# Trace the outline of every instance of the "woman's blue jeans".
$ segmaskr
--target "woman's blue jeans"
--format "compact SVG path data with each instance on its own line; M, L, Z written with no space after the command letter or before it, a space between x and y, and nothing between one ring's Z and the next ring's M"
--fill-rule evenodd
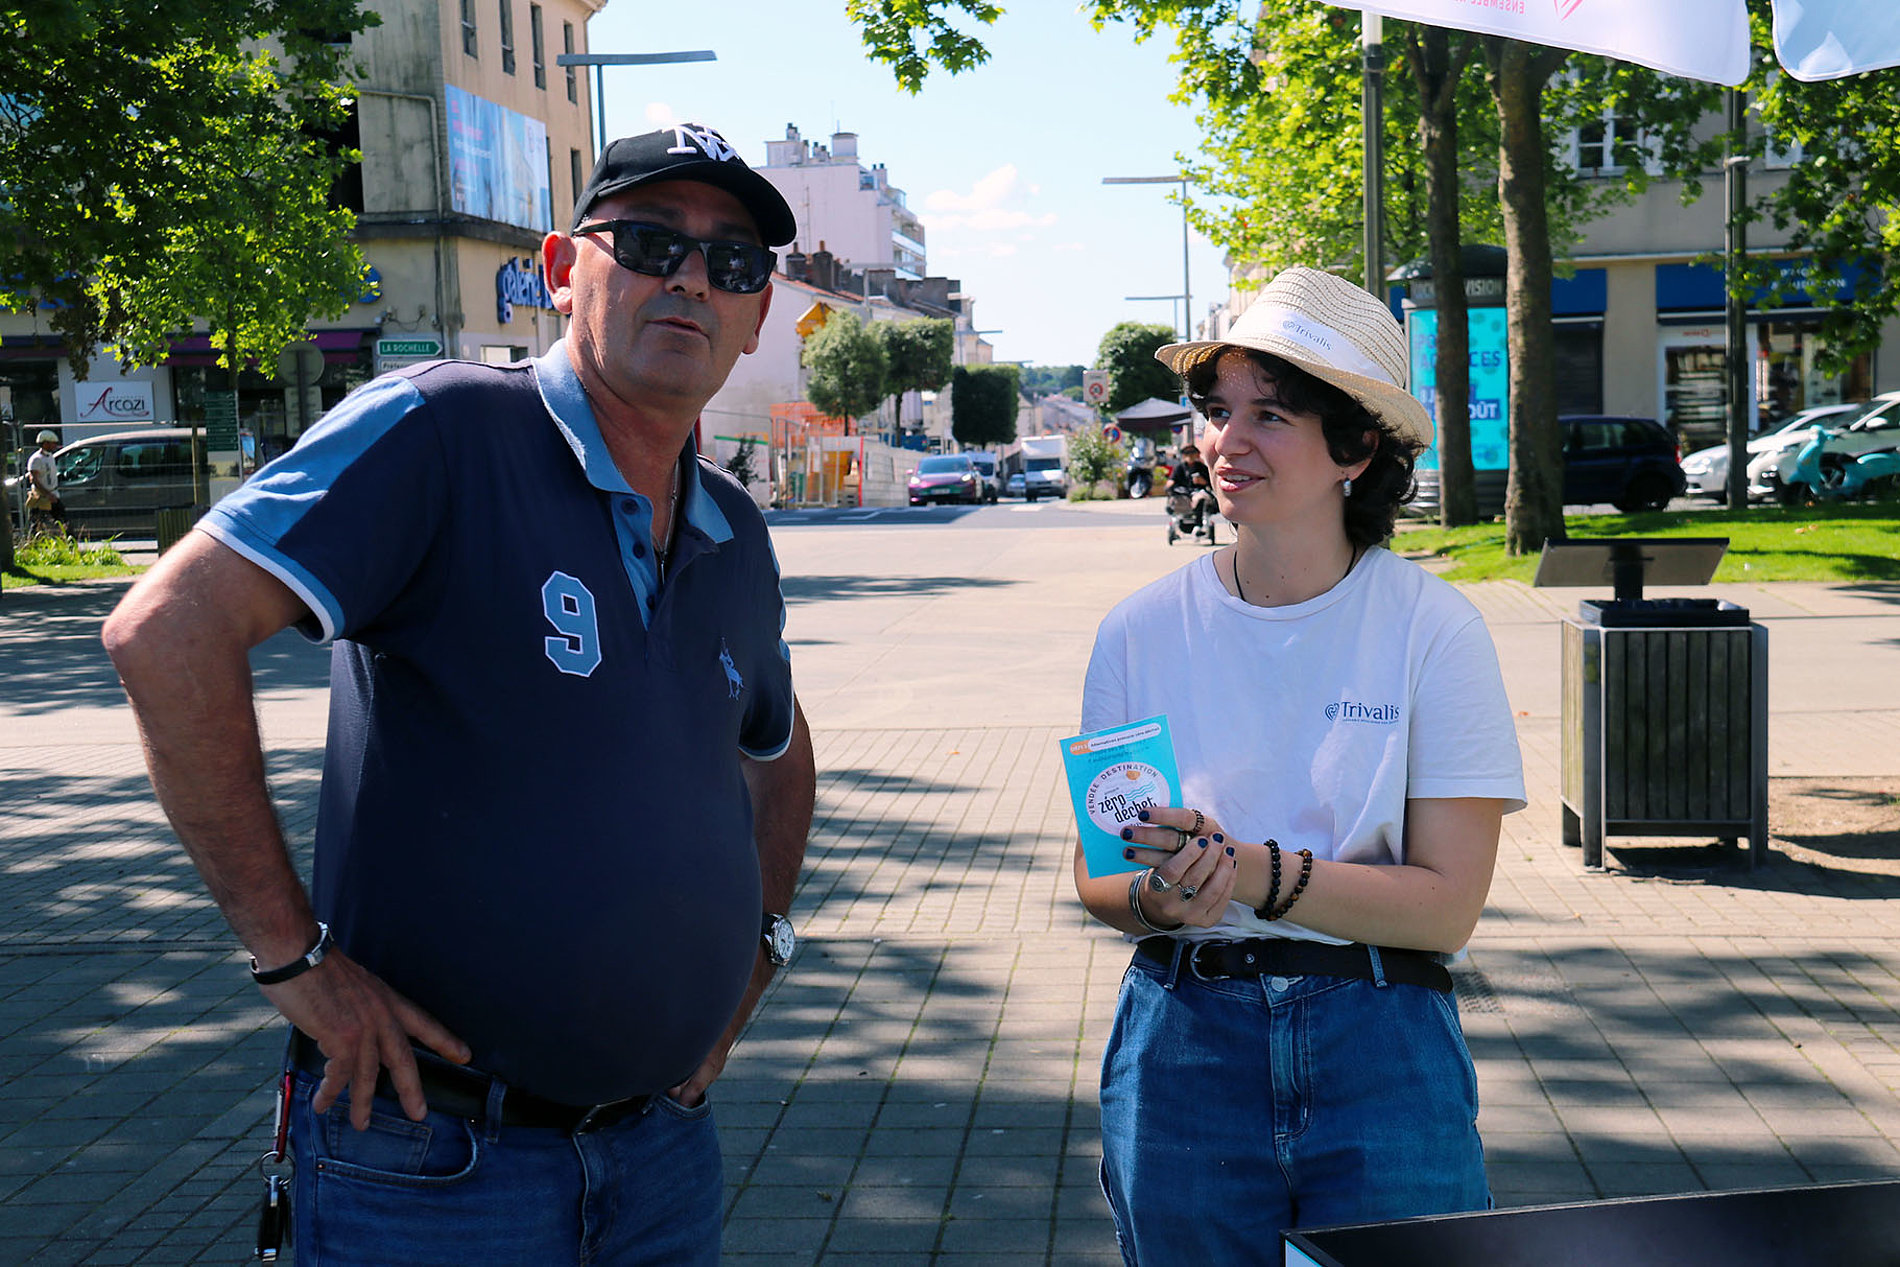
M1490 1207L1479 1133L1475 1074L1451 996L1429 988L1322 976L1198 979L1178 954L1173 968L1136 957L1124 978L1102 1074L1103 1183L1124 1260L1130 1267L1279 1261L1281 1229L1359 1223Z
M718 1263L723 1188L721 1158L709 1100L690 1110L657 1095L645 1111L597 1131L572 1134L558 1129L505 1127L432 1112L420 1123L408 1121L396 1104L377 1099L369 1129L359 1133L349 1125L347 1097L319 1116L310 1107L317 1080L299 1073L292 1105L291 1138L294 1161L293 1230L297 1266L467 1264L551 1267L556 1264L627 1264L712 1267Z

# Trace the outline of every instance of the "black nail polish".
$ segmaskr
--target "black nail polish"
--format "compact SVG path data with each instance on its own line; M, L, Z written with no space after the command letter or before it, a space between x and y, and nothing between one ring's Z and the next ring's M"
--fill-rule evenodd
M1133 860L1134 856L1134 852L1131 848L1123 851L1123 856L1125 860Z
M1197 846L1204 849L1209 844L1207 838L1198 838L1196 842Z
M1145 822L1149 821L1149 811L1144 809L1138 812L1138 817L1140 821Z
M1215 843L1224 843L1224 835L1218 832L1213 834L1212 839Z
M1132 840L1132 828L1123 828L1120 833L1120 838L1124 840Z
M1232 846L1228 846L1225 851L1227 856L1231 857L1235 856L1235 851Z

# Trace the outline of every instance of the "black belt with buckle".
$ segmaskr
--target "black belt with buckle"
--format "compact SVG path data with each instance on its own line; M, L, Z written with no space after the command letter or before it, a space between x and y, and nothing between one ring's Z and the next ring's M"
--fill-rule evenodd
M596 1105L571 1105L508 1086L502 1101L501 1126L509 1127L551 1128L574 1134L598 1130L644 1112L653 1097L649 1094ZM422 1091L431 1111L475 1121L485 1120L493 1076L471 1068L454 1065L419 1049L415 1054ZM321 1079L326 1062L314 1040L294 1029L289 1049L292 1067ZM399 1099L387 1070L380 1070L374 1094L393 1102Z
M1282 976L1318 975L1367 980L1383 979L1391 983L1422 986L1449 993L1454 988L1450 973L1431 952L1412 949L1367 946L1359 942L1342 945L1283 938L1260 938L1231 941L1192 941L1182 951L1183 964L1198 979L1253 978L1265 975ZM1164 967L1173 964L1178 939L1171 937L1149 937L1137 943L1136 954ZM1376 950L1380 971L1375 974L1372 952Z

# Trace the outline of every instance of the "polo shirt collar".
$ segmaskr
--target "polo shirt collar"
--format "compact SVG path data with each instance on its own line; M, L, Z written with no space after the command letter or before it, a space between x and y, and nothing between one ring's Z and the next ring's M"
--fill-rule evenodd
M605 492L638 496L620 473L602 436L587 394L574 370L563 338L533 363L538 390L549 413L593 486ZM716 544L732 539L733 529L708 489L703 486L693 437L689 436L682 451L681 508L684 522Z

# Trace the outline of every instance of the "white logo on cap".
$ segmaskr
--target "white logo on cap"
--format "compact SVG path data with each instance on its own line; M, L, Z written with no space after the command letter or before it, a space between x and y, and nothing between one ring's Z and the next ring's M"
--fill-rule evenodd
M676 144L666 151L670 154L692 154L696 152L717 161L733 161L739 158L738 154L715 130L703 126L696 129L693 125L676 124L671 126L676 136Z

